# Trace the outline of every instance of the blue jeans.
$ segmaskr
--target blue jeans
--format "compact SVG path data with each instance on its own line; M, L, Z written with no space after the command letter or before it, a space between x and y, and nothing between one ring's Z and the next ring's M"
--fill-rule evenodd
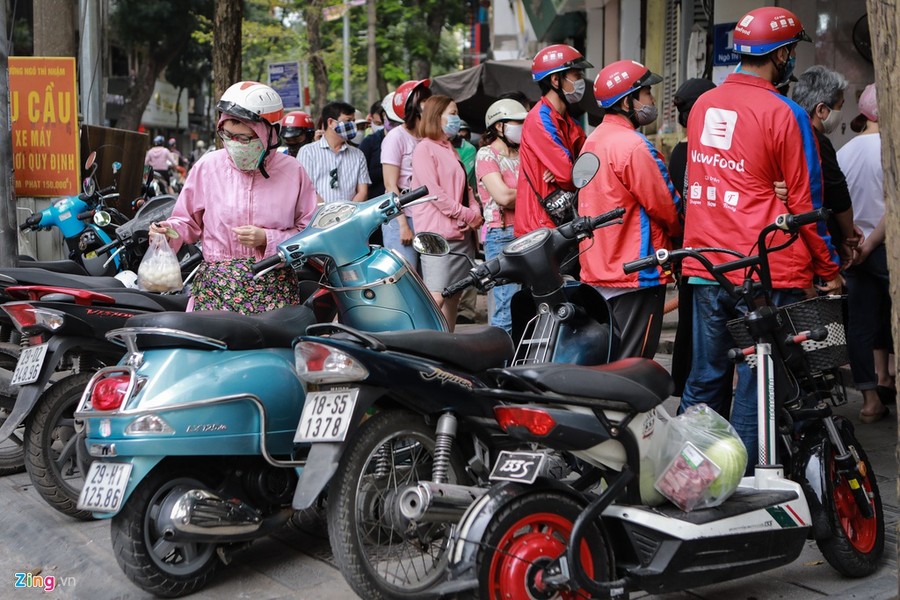
M416 272L421 273L418 253L413 249L412 245L403 245L400 240L400 231L398 219L394 218L381 226L384 247L396 251L401 254ZM414 235L415 233L412 218L407 215L407 222Z
M730 362L727 356L727 351L736 345L726 326L727 321L742 317L747 309L742 301L737 301L718 285L702 285L692 285L693 299L693 353L690 373L686 381L681 404L682 411L693 405L704 403L718 411L721 406L721 391L730 370ZM738 377L730 419L731 423L748 450L748 470L756 463L757 451L757 395L755 375L744 362L735 366ZM773 291L772 300L777 307L803 300L802 290L782 289Z
M510 285L497 286L492 289L489 296L489 321L490 325L503 328L511 334L512 328L510 305L512 297L521 287L517 284L508 284ZM514 239L513 226L509 226L505 228L492 228L488 229L485 237L484 246L485 259L490 260L499 255L504 247Z

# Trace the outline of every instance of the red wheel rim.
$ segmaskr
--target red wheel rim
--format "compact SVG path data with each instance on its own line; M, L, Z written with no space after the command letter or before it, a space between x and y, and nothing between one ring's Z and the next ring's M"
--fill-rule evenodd
M535 513L522 518L509 528L498 544L491 561L489 576L489 598L531 598L531 588L529 578L532 573L532 564L543 559L548 562L562 555L566 550L573 524L568 518L552 513ZM594 564L592 555L586 541L582 541L580 552L580 561L587 575L594 578ZM576 591L562 591L559 597L568 600L585 597L584 593Z
M833 487L833 496L835 508L840 525L846 537L855 550L863 554L871 552L875 545L878 531L877 513L874 504L869 472L861 478L862 486L870 500L874 515L870 519L861 514L855 498L848 482L837 473L833 458L830 462L831 479Z

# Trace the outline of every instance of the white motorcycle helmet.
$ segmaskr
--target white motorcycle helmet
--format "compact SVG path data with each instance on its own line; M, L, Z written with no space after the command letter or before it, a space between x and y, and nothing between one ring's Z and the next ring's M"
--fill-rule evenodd
M261 83L250 81L242 81L232 85L224 92L216 107L221 112L245 120L255 122L267 121L278 133L284 112L283 102L279 94L269 86Z
M490 105L485 115L485 120L486 128L490 129L495 122L510 120L517 121L524 121L528 113L524 106L516 100L508 99L501 99Z

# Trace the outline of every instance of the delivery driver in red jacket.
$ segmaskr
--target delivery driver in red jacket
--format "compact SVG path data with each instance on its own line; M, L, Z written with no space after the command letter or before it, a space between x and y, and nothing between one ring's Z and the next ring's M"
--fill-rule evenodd
M753 10L739 20L733 34L734 50L742 56L742 63L720 86L700 96L689 115L686 186L685 247L726 247L752 255L759 231L785 211L785 204L774 195L772 181L785 181L788 189L787 210L794 215L822 207L823 184L817 145L808 115L800 106L778 93L775 86L788 79L794 67L796 43L810 40L796 15L782 8L766 7ZM734 344L726 328L726 322L741 315L747 308L736 304L695 261L684 261L683 272L693 286L694 304L692 368L682 397L682 408L703 402L717 409L716 391L721 388L728 360L727 351ZM818 290L829 293L839 290L839 263L824 222L803 228L799 242L769 255L775 304L782 305L803 299L805 290L812 288L814 274L823 280ZM754 378L745 363L737 367L738 381L730 420L748 449L751 468L757 453L757 398ZM743 272L728 273L730 281L741 283ZM727 256L710 254L712 262L726 262Z
M593 66L573 47L558 43L542 49L533 59L532 75L542 91L543 97L531 110L524 121L519 150L520 166L516 197L514 233L519 236L542 227L554 227L553 223L539 200L560 189L574 191L571 175L572 166L581 149L586 137L582 128L569 114L569 107L582 99L585 89L584 70Z
M622 269L623 263L654 253L658 248L672 249L672 238L682 236L681 199L671 180L662 155L637 128L657 121L657 110L650 87L663 79L642 64L629 60L619 60L603 68L597 76L593 88L595 99L606 111L603 122L590 134L581 153L594 153L600 160L600 170L580 192L578 198L578 214L595 216L622 206L625 210L622 226L609 227L581 244L581 280L598 288L609 302L620 341L617 356L621 358L637 356L652 358L657 348L662 322L666 285L672 279L657 267L626 276Z

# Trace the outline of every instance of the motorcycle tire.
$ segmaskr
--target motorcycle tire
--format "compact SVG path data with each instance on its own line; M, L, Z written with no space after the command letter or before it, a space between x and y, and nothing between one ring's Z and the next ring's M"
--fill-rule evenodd
M77 509L77 501L84 483L84 475L78 462L76 445L80 439L76 432L74 414L81 396L93 373L79 373L65 378L53 384L43 392L26 423L25 448L25 466L37 491L50 506L64 514L85 521L94 519L91 512Z
M111 520L111 539L116 560L127 577L141 589L158 597L174 598L191 594L203 588L214 573L219 563L216 543L163 543L163 534L154 527L154 513L158 512L168 492L181 485L205 487L200 466L195 469L183 468L175 471L157 467L137 486L120 510Z
M854 447L865 467L865 473L862 484L870 499L874 516L867 519L861 514L855 498L847 481L839 475L836 468L834 448L829 444L825 462L827 475L824 507L832 533L827 539L817 540L817 545L829 564L843 575L856 578L870 575L877 570L883 553L885 540L885 526L882 502L874 472L865 452L853 433L852 426L846 419L836 419L839 432L845 445Z
M479 586L478 595L469 598L496 600L511 598L539 598L550 597L546 591L539 591L534 586L535 564L548 564L565 553L574 522L585 508L567 495L554 491L537 491L513 499L496 513L484 533L476 561ZM580 556L587 575L595 580L610 580L610 561L603 533L596 526L591 526L584 536ZM590 597L584 590L561 590L554 598L572 600Z
M424 591L445 576L448 558L447 544L451 524L427 527L419 531L428 536L427 540L412 543L382 520L385 494L408 484L431 479L435 437L434 429L426 424L422 416L405 411L387 410L378 413L367 420L347 444L328 491L327 526L335 561L348 583L359 596L368 600L419 598ZM465 468L457 453L453 453L448 474L451 483L465 483ZM385 450L392 452L390 464L384 464ZM412 563L422 564L423 570L409 568Z
M0 343L0 399L2 403L0 410L0 426L4 423L14 405L18 392L18 386L13 387L9 385L18 360L21 348L17 345L9 343ZM0 476L24 472L25 468L24 435L25 429L24 425L14 430L8 439L0 442Z

